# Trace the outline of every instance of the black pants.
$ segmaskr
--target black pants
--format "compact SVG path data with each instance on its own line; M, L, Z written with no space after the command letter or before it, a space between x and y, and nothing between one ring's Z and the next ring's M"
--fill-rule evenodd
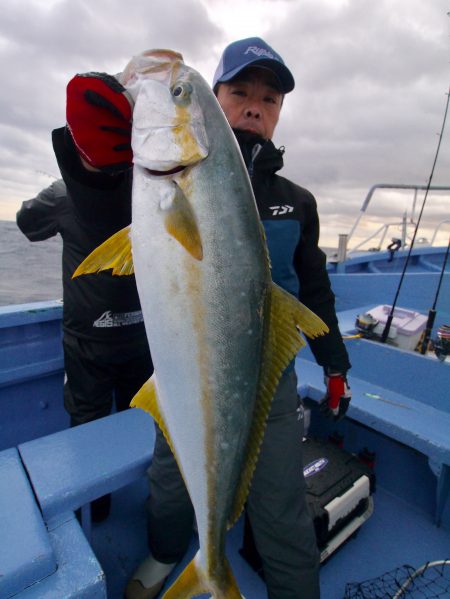
M247 502L246 508L253 532L256 546L262 558L269 599L318 599L320 595L319 584L319 557L313 524L306 505L302 458L302 449L303 420L296 389L296 377L293 371L282 377L275 396L260 454ZM177 465L161 432L158 428L153 460L149 472L150 486L148 531L150 551L156 559L168 563L178 561L186 551L191 537L194 514L191 502Z
M71 427L110 415L114 400L117 412L129 407L132 398L154 371L146 338L124 343L93 342L65 334L63 342L66 379L64 389L64 405L71 418Z

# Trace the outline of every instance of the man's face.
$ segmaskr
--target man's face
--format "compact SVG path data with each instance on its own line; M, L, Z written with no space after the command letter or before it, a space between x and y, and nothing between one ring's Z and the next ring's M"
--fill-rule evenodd
M265 139L271 139L278 121L282 104L283 95L279 90L277 79L271 71L260 67L250 67L245 69L235 78L230 82L220 84L217 93L217 98L232 128L254 133Z

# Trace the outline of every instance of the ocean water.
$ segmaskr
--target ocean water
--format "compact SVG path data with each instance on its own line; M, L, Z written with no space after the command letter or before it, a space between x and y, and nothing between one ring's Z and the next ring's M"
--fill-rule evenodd
M62 241L59 235L48 240L36 242L30 242L21 232L14 221L0 221L0 306L58 299L62 298L62 268L61 264L62 250Z
M39 301L62 299L62 238L58 235L45 241L31 242L21 233L14 221L0 221L0 306L11 304L20 304ZM337 250L331 248L322 248L329 255Z

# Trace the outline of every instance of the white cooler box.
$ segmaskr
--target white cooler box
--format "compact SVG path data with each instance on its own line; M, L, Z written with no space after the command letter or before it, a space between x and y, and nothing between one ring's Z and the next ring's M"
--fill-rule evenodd
M407 350L414 351L426 326L427 320L427 316L414 311L402 308L395 308L393 318L388 336L388 340L399 348ZM392 307L388 305L381 305L372 309L368 312L373 318L379 321L373 330L374 335L381 336Z

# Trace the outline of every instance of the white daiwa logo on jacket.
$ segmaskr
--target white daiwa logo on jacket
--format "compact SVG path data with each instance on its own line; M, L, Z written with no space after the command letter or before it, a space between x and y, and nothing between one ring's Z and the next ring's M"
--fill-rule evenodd
M274 206L270 207L270 210L272 210L272 215L275 216L280 216L285 214L292 213L294 209L293 206L287 205L281 205L279 206Z
M114 313L109 310L103 313L98 319L93 322L93 327L98 328L107 328L129 326L143 322L142 310L137 311L122 313Z

